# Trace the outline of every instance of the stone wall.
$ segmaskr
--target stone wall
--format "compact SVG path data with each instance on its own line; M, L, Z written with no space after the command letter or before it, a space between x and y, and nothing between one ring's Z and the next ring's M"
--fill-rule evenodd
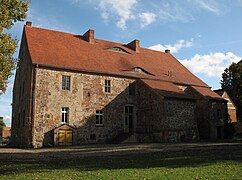
M210 103L210 123L210 139L223 139L224 137L224 127L227 122L228 124L228 119L227 112L228 114L227 108L227 104L219 101L213 101L211 102Z
M69 107L69 120L68 124L75 128L75 134L73 138L75 138L75 144L98 143L102 143L108 141L125 132L124 121L125 117L124 109L126 105L130 105L134 107L134 120L135 132L140 142L151 142L155 141L162 142L183 141L196 139L197 135L195 117L195 102L188 100L166 99L151 88L138 81L131 79L97 75L86 74L49 69L38 68L37 71L36 88L35 92L36 96L35 108L34 133L34 147L40 147L46 144L53 143L53 129L62 125L61 118L61 107ZM71 86L70 90L62 90L61 85L61 81L62 75L69 75L71 78ZM96 125L96 110L103 110L103 125ZM111 80L111 93L104 93L104 84L105 80ZM129 95L128 86L135 81L136 89L135 95Z
M69 107L69 125L75 128L77 132L76 142L77 144L88 143L105 142L105 140L111 138L121 132L123 132L124 112L124 108L126 104L135 104L134 99L127 96L128 92L127 88L133 80L113 77L83 74L79 73L61 71L45 69L37 69L36 90L36 100L34 131L34 146L39 147L50 142L52 137L51 133L53 129L61 125L62 125L61 118L61 107ZM67 75L71 76L71 86L70 90L62 90L61 85L61 81L62 75ZM104 121L103 126L96 125L96 115L95 117L96 110L102 110L103 112ZM104 79L111 80L111 93L104 93ZM93 139L89 138L95 133L95 138Z
M160 121L159 127L156 127L156 133L154 133L154 140L152 141L159 142L175 142L196 141L198 138L197 124L196 120L195 111L196 106L195 105L195 101L182 99L166 99L168 98L164 99L164 111L162 112L158 112L159 115L164 117L160 119L158 119L154 122L158 122Z
M196 106L196 102L192 100L164 98L160 93L153 89L141 83L138 83L137 110L137 120L138 118L137 127L137 136L139 142L173 142L190 141L194 141L198 139L198 134L196 118L195 112Z
M23 36L19 57L20 59L17 65L16 76L15 76L13 92L12 113L12 131L11 142L12 146L25 147L31 147L32 142L31 109L32 96L31 91L33 79L32 66L32 64L29 56L28 49L26 46L26 41L25 36Z

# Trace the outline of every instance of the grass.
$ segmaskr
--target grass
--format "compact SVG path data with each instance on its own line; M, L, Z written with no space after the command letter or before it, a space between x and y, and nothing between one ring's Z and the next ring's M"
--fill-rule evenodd
M178 150L150 153L140 153L125 155L96 156L73 158L53 158L43 159L39 156L33 159L13 158L10 157L5 159L0 157L0 179L106 179L180 179L184 180L189 179L242 179L242 145L234 145L232 146L204 147L194 148L187 148L183 150ZM68 151L64 153L68 156Z

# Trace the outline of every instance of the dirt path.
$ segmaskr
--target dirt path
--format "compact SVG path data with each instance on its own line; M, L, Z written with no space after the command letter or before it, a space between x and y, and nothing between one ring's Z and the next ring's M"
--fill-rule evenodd
M0 147L0 160L3 159L12 158L21 160L28 159L49 159L56 158L65 159L81 157L98 156L122 155L125 154L148 153L158 152L179 151L183 151L189 149L209 149L223 148L221 147L228 148L231 146L237 146L242 149L242 142L236 143L222 142L224 143L204 143L198 142L200 143L190 143L168 144L136 144L106 144L84 145L80 146L58 147L52 148L30 149L26 149L8 148Z

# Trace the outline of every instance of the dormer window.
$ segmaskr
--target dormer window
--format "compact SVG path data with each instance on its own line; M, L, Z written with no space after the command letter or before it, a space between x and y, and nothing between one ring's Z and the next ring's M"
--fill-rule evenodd
M136 67L134 68L130 71L137 73L146 74L155 76L153 75L155 74L152 74L145 70L139 67Z
M124 50L118 47L114 47L113 49L112 47L112 50L117 51L122 51L120 52L124 51Z
M144 71L140 68L136 67L132 69L134 70L132 71L140 73L144 73Z
M107 50L112 51L124 53L129 53L127 51L119 47L114 47Z
M175 77L175 72L173 71L167 71L167 76L171 77Z

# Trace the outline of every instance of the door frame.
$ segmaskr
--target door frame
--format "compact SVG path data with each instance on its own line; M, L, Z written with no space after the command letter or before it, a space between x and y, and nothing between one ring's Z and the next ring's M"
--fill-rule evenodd
M59 129L58 132L58 145L61 146L73 145L73 130L71 129ZM63 131L64 133L64 137L65 141L64 139L64 144L60 144L60 131ZM67 140L67 133L70 132L71 132L71 142L68 143Z
M71 126L68 124L61 124L60 126L55 128L54 131L54 145L57 146L63 146L59 144L59 131L61 130L68 131L72 131L72 144L71 143L66 145L74 145L76 144L76 132L75 128Z
M124 118L123 122L124 126L124 132L126 133L132 133L136 132L137 119L136 112L136 106L132 104L127 104L124 106L124 110L123 112L124 116L123 120ZM133 116L132 121L132 128L131 132L130 132L129 119L127 122L127 126L126 123L126 113L125 111L126 107L132 107L133 109L132 118Z

